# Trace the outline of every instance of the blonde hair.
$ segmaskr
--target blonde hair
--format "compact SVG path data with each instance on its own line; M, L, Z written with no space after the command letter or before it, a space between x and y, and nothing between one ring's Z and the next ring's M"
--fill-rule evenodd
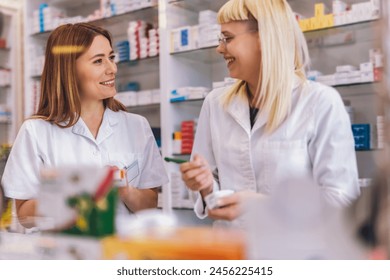
M41 93L37 113L32 118L45 120L53 123L60 127L69 127L73 125L78 121L81 112L80 93L77 85L78 79L76 73L76 60L89 49L95 37L101 35L108 39L112 48L112 40L108 31L102 28L86 23L78 23L76 24L67 24L57 27L49 36L46 48L45 61L41 82ZM111 97L103 100L104 106L114 111L122 110L126 112L126 107L118 101Z
M295 80L295 74L299 77L302 85L306 80L305 68L309 65L309 58L307 45L305 39L292 10L288 3L284 0L230 0L222 6L218 13L218 22L221 24L236 21L256 21L260 38L261 56L261 60L259 80L260 82L254 96L252 105L269 113L269 118L267 124L266 131L271 132L278 128L288 115L291 107L291 95ZM246 81L239 80L230 89L224 101L224 105L227 106L236 94L243 97L247 97L246 88Z

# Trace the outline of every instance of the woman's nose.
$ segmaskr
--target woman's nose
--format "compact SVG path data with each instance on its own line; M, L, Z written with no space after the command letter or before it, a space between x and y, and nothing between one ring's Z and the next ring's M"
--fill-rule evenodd
M107 65L106 73L109 74L116 74L117 72L117 66L115 62L111 61L109 61Z
M216 48L216 52L220 54L223 54L225 50L224 44L220 42Z

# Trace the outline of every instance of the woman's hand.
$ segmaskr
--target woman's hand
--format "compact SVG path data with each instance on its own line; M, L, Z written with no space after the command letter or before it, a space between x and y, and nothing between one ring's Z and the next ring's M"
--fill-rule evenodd
M213 219L218 220L225 220L232 221L244 214L244 212L248 211L248 203L260 203L264 200L265 196L262 194L251 191L245 190L247 191L240 191L228 196L222 197L218 199L217 204L219 208L212 209L208 209L208 216Z
M192 161L184 163L180 165L180 170L182 174L182 178L188 188L193 191L199 191L203 197L212 192L213 188L213 176L207 162L203 157L199 155L195 155Z
M219 198L217 204L221 206L218 208L212 209L208 209L208 216L213 219L218 220L226 220L231 221L239 217L242 213L242 204L243 194L239 192L238 192L231 195L225 197Z

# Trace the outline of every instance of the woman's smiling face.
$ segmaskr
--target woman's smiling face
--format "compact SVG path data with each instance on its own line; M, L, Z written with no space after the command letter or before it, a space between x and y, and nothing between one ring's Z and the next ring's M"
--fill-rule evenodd
M80 93L80 97L82 101L91 100L101 100L112 97L116 94L115 81L115 76L117 72L117 67L114 61L115 57L113 50L108 39L101 35L97 35L94 39L89 49L76 60L76 72L78 79L78 85Z

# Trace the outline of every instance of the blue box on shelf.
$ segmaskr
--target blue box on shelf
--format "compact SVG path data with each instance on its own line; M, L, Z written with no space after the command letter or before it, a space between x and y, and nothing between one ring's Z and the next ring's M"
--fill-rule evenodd
M370 128L370 124L352 124L352 130L355 142L355 150L370 150L371 147L370 142L371 135Z

